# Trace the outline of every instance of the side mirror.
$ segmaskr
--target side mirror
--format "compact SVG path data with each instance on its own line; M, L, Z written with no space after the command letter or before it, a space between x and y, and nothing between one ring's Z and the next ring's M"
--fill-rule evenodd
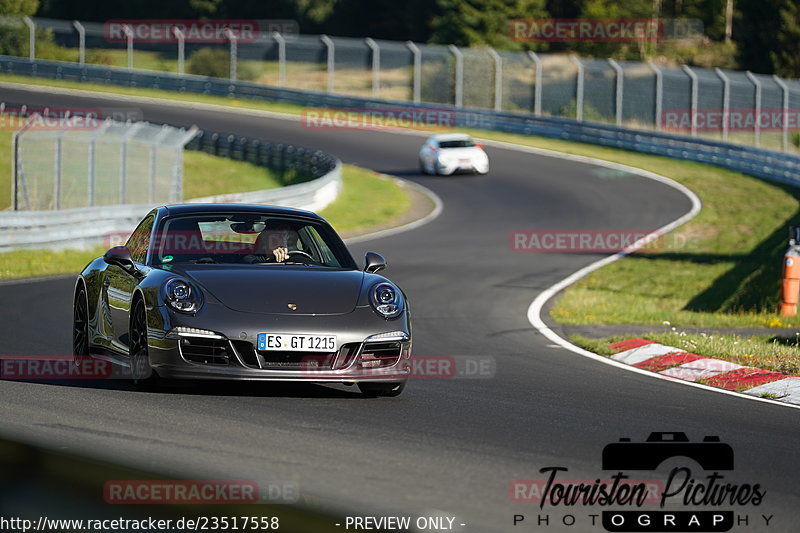
M109 249L103 256L105 263L111 264L119 266L125 269L133 269L134 266L130 251L126 246L119 246Z
M364 271L371 273L375 273L387 267L387 261L379 254L372 252L367 252L365 255L365 266Z

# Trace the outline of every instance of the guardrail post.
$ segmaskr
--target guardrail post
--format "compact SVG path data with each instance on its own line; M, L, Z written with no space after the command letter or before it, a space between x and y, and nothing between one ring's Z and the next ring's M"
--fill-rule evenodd
M327 57L327 93L334 93L335 60L335 45L332 39L324 34L319 38L326 47Z
M230 29L226 27L225 32L226 37L229 41L230 45L230 68L229 77L231 81L236 81L237 77L237 38L234 34Z
M411 41L406 41L406 45L413 55L413 83L412 81L413 100L415 103L419 103L421 99L421 52L417 46Z
M576 121L583 121L584 93L584 68L582 63L575 55L571 55L570 59L578 68L576 84Z
M451 44L447 47L455 59L455 75L454 98L454 103L455 107L463 107L463 63L464 65L463 54L457 46Z
M365 40L365 44L370 48L371 52L372 86L372 96L376 98L379 97L380 87L380 46L371 38L367 37Z
M78 33L79 39L79 63L82 67L85 63L85 27L77 20L73 20L73 26Z
M286 75L286 42L284 37L278 32L274 31L271 35L278 45L278 66L279 74L278 87L285 87Z
M755 92L754 111L755 115L754 126L754 145L759 148L760 145L760 132L761 128L760 121L761 110L762 88L760 81L748 70L745 74L755 87Z
M488 50L489 55L493 58L495 65L495 72L494 103L494 111L501 111L502 107L502 71L503 63L502 58L491 46Z
M607 61L614 70L616 74L615 95L615 123L618 127L622 125L622 112L623 100L624 78L624 72L621 66L613 59L609 58Z
M782 143L781 141L782 151L788 151L788 127L789 105L789 90L787 84L780 78L776 75L772 75L775 82L782 90L782 122L781 126L782 132Z
M183 32L177 26L173 26L173 33L177 39L178 69L178 75L184 75L185 49L185 36Z
M697 118L698 96L698 79L696 74L686 65L682 65L682 68L687 74L690 79L691 85L691 104L690 102L691 110L691 137L697 137Z
M133 39L134 35L132 31L128 24L123 24L122 29L126 36L127 44L127 66L128 70L133 70Z
M656 131L661 131L662 129L663 95L663 74L660 68L651 61L648 61L648 64L655 74L655 126Z
M542 93L542 82L543 68L542 61L534 51L528 51L528 55L535 65L534 96L534 112L535 116L541 116L541 111L542 107L541 103Z
M730 81L727 75L719 68L714 68L715 72L723 83L723 106L722 137L723 141L727 141L729 134L730 110Z
M36 29L34 21L28 16L23 16L22 19L28 28L29 32L29 57L30 61L34 61L36 56L35 55L35 29Z

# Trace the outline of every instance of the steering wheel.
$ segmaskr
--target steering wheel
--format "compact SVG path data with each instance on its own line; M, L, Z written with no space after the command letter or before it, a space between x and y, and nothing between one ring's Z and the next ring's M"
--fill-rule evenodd
M287 252L290 257L293 255L302 255L313 261L317 262L316 261L311 255L304 251L300 250L292 250Z

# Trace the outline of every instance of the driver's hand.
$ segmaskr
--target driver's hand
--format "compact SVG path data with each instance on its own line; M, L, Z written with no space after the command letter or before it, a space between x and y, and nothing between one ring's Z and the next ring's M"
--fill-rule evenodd
M274 248L273 252L276 262L283 262L289 258L288 249L283 247L279 247L275 249Z

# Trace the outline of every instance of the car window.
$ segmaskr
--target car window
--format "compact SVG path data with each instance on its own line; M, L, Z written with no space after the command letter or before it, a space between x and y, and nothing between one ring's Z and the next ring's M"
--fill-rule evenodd
M470 139L466 140L460 140L440 141L440 148L457 148L474 147L475 145L474 141Z
M155 260L158 264L195 263L278 264L273 251L277 248L286 248L290 257L282 263L301 263L313 266L341 268L356 268L354 262L341 241L327 223L297 218L245 213L209 214L186 215L167 218L158 236L158 243Z
M145 263L148 248L150 241L153 226L156 216L150 215L143 220L131 235L126 244L131 254L133 261L140 263Z

